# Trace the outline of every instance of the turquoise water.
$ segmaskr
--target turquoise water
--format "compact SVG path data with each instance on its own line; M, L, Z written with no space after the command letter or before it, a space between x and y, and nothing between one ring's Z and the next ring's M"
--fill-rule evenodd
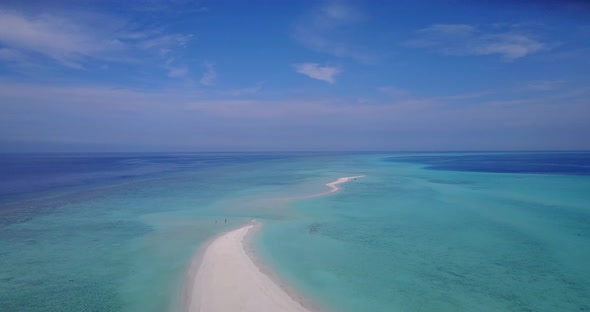
M367 177L344 185L343 191L334 195L309 199L293 203L301 215L297 220L269 222L257 247L273 267L280 268L284 278L299 286L308 297L325 306L338 311L589 311L590 306L590 180L588 176L566 175L507 174L426 170L422 165L392 162L384 164L379 157L369 156L354 169L366 172Z
M426 169L430 164L408 161L413 155L379 154L341 154L251 155L231 154L164 158L138 155L106 160L101 156L76 160L75 168L66 167L69 161L48 160L50 167L63 166L51 173L46 164L34 167L43 177L28 172L24 181L17 170L2 177L3 187L18 179L18 186L5 187L0 203L0 311L174 311L191 258L208 238L257 218L265 225L254 245L263 260L318 305L336 311L590 311L590 177L571 170L549 174L506 173ZM344 176L366 174L364 178L342 185L342 191L328 196L299 199L328 189L323 185ZM81 167L86 173L78 179ZM390 157L405 157L398 162ZM60 183L51 184L58 175ZM32 159L21 160L26 166Z
M170 160L178 170L163 170L171 164L162 165L160 157L136 155L115 160L97 156L76 156L74 169L66 167L73 156L54 156L38 161L50 165L36 164L36 157L26 157L1 168L2 186L0 204L0 311L173 311L178 309L179 296L192 258L204 242L218 234L246 223L255 217L270 220L289 218L299 213L286 205L283 199L298 192L317 191L318 184L309 183L322 174L310 169L309 164L320 164L330 158L298 155L258 156L231 154L222 156L184 156ZM149 163L148 168L136 169L150 173L129 178L128 163ZM33 168L40 173L24 172L25 180L13 168ZM11 185L9 179L14 179L18 185ZM79 171L87 171L81 179Z

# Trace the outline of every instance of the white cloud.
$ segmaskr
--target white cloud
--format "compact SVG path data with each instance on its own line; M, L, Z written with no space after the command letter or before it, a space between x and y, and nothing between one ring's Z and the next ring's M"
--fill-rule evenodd
M505 33L503 34L495 34L483 36L482 35L481 42L474 47L472 51L476 54L481 55L499 54L505 58L511 60L526 56L526 55L538 52L547 48L546 44L521 34L509 33Z
M164 35L156 35L146 38L142 41L140 41L138 45L143 48L148 49L158 48L159 49L166 49L171 46L186 47L187 44L193 39L193 35L181 34L166 34Z
M8 53L12 54L11 61L16 62L26 59L30 61L34 60L38 63L45 61L38 56L44 56L64 66L83 69L89 61L116 62L127 62L133 60L157 57L162 57L161 51L185 46L194 36L184 34L166 33L161 30L146 30L139 32L133 30L126 21L112 17L95 14L89 15L83 12L72 12L69 16L50 14L25 14L21 12L0 9L0 45L4 46L3 60L8 60ZM86 18L79 17L87 15L92 18ZM18 59L14 55L24 56Z
M359 10L342 2L336 2L332 1L324 4L303 17L299 22L295 24L293 36L300 43L309 49L339 57L344 57L351 58L364 63L369 63L374 62L375 56L360 45L353 43L357 37L351 32L358 23L363 20L363 16Z
M217 77L217 73L215 69L214 64L208 62L204 64L204 65L206 69L201 78L199 81L202 84L206 86L214 86L216 83Z
M335 82L334 77L340 73L340 69L336 67L325 66L321 66L316 63L304 63L300 64L297 64L294 66L297 73L305 75L311 78L327 82L331 84Z
M513 29L496 30L489 32L485 32L474 26L461 24L435 24L417 31L415 38L404 43L405 46L420 48L432 48L448 55L499 55L508 60L514 60L540 51L550 49L549 45L530 36L519 32Z
M67 66L80 67L79 61L81 58L100 55L123 48L120 43L112 38L93 35L90 31L63 18L49 15L42 15L34 17L27 17L16 12L0 10L0 43L6 46L24 53L31 52L47 56Z

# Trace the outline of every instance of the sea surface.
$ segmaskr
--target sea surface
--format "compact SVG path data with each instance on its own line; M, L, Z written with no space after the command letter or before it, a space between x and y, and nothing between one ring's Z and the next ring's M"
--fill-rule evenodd
M590 152L526 152L483 153L245 153L149 154L0 154L0 311L177 311L190 260L205 242L216 235L258 218L264 224L253 245L261 260L308 299L328 311L590 311ZM327 196L309 197L329 190L325 184L345 176L366 175L342 185L342 191Z

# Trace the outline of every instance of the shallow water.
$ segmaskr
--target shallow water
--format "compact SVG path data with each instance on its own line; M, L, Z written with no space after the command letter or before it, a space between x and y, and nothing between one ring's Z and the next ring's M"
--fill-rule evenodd
M394 158L367 156L365 162L355 168L367 172L367 177L345 185L341 193L297 202L293 205L303 215L297 220L268 223L258 247L269 263L283 272L284 278L296 284L314 300L340 311L590 311L590 193L590 180L588 176L524 174L508 174L429 170L420 165L394 161Z
M21 177L17 171L0 171L3 178L0 205L0 311L169 311L178 308L178 297L190 260L205 240L256 217L265 224L255 245L262 259L311 299L326 308L341 311L582 311L590 309L590 268L590 177L583 174L547 174L480 172L447 167L441 170L426 169L438 154L185 154L181 155L126 155L104 160L105 155L77 155L76 162L70 166L71 155L53 155L36 163L30 156L3 160L21 164L28 172ZM367 176L342 185L342 191L328 196L296 200L328 190L324 184L341 177L361 174ZM590 156L585 153L574 164L583 166ZM443 154L445 162L452 162L452 154ZM483 158L488 165L494 155ZM19 184L5 188L14 179ZM469 155L472 166L478 159ZM551 162L561 161L550 155Z
M64 180L78 181L74 187L65 187L61 184L31 182L36 192L27 193L25 187L18 188L18 196L4 197L0 209L0 281L0 311L168 311L176 306L182 282L191 259L202 243L213 236L250 219L254 212L221 204L241 196L249 190L254 193L276 189L270 178L258 173L260 161L271 167L273 157L264 156L254 160L249 156L237 155L233 160L211 166L202 166L202 156L195 157L193 167L181 166L182 171L170 170L159 175L147 174L136 177L129 182L121 183L120 179L103 179L105 169L96 170L97 177L92 175L84 177L85 186L77 179L78 169L63 172ZM86 167L96 168L94 156L86 160ZM132 158L148 162L150 158L139 155Z

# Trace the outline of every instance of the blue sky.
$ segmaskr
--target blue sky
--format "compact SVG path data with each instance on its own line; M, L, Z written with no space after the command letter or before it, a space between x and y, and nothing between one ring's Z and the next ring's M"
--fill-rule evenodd
M506 1L386 1L202 1L178 0L110 1L25 1L0 1L0 149L7 151L230 151L301 150L548 150L590 149L590 8L581 1L522 1L517 4Z

